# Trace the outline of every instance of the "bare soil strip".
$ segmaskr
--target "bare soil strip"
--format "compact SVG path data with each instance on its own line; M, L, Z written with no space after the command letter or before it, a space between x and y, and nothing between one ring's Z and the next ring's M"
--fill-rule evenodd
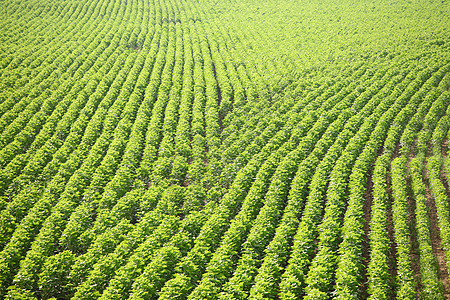
M369 172L367 182L367 186L364 195L365 200L363 208L364 212L364 238L362 247L363 253L363 261L364 269L367 270L370 259L370 252L369 241L370 229L371 211L371 207L373 203L373 183L372 179L373 171L373 167ZM368 281L367 272L364 272L362 282L362 287L361 285L362 291L361 296L363 299L367 299L368 295L367 291L368 285L367 286Z
M373 173L374 165L371 166L373 167L369 170L366 189L364 193L364 199L365 199L363 207L364 215L364 238L362 246L363 254L363 261L364 269L367 270L370 259L370 241L369 237L370 233L371 209L373 202ZM364 272L363 275L362 285L361 286L362 292L361 294L363 299L367 299L368 295L367 291L368 285L367 286L368 281L367 272ZM383 146L380 146L377 152L377 158L382 155L384 149Z
M415 157L415 141L414 143L408 157L407 168L407 173L406 177L408 198L407 197L408 205L408 223L410 224L411 242L411 248L410 259L412 264L412 268L414 275L416 283L416 299L420 299L420 292L422 287L420 277L419 255L417 251L418 247L417 235L415 230L416 226L415 215L415 202L412 196L411 178L410 165L411 160Z
M446 159L447 155L449 148L449 139L446 137L445 137L442 143L441 148L441 154L444 159L445 157Z
M215 81L216 79L217 95L218 99L217 100L217 107L219 108L222 101L222 91L217 77L216 68L216 67L213 61L212 63L212 67L214 75ZM222 132L224 128L223 124L223 120L225 117L225 115L219 112L218 116L218 120L220 131L221 132Z
M445 259L445 254L444 250L441 245L440 229L438 223L437 213L437 209L433 198L431 192L429 185L429 179L427 169L426 170L427 161L425 161L424 166L424 180L426 187L426 204L428 208L430 223L430 236L432 245L433 253L437 259L439 270L439 278L443 284L444 288L444 295L445 299L450 299L450 286L449 275ZM427 153L427 158L429 157L430 153Z
M396 258L397 252L396 254L397 245L395 241L395 236L393 220L392 203L392 196L391 181L390 170L387 171L386 176L387 192L389 196L389 202L387 206L387 224L388 236L390 241L391 247L390 246L391 251L389 253L390 272L391 278L394 284L397 274L397 262ZM401 144L397 143L396 148L391 158L393 160L398 157L400 145ZM396 292L392 291L391 299L395 299L395 293Z
M448 158L447 156L448 150L449 142L448 138L445 138L443 141L441 149L441 153L443 160L443 164L441 167L440 178L445 188L446 192L446 196L450 199L450 189L449 189L447 173L445 168L445 164Z

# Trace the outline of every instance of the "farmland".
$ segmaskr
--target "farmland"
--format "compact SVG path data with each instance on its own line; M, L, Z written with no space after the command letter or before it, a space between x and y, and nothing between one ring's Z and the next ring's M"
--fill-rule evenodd
M333 0L0 0L0 299L284 299L450 299L450 147L450 5L449 1Z

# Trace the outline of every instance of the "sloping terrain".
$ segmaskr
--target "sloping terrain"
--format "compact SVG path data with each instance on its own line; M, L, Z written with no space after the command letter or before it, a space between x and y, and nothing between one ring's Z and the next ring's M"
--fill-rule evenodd
M450 3L446 1L337 0L164 0L0 0L0 299L258 299L450 299L450 231L448 138L450 125Z

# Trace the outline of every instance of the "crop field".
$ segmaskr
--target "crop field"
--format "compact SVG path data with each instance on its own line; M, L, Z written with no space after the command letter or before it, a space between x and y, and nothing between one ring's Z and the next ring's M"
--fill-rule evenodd
M441 0L0 0L0 299L162 299L309 299L450 299L450 147L450 1Z

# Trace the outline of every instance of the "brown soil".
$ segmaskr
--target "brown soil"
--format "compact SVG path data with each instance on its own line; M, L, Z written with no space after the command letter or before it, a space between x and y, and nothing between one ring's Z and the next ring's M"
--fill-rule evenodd
M400 148L401 147L400 143L397 143L392 156L392 160L398 157L399 156Z
M386 174L387 192L389 196L389 202L387 206L387 224L388 236L390 241L391 247L390 246L391 251L389 251L389 262L390 266L389 271L393 282L397 276L396 252L397 246L395 242L395 237L393 220L392 203L392 196L390 172L388 171ZM395 295L392 293L391 299L395 299ZM394 156L392 159L396 158ZM397 154L398 156L398 151Z
M416 299L419 299L421 289L420 272L418 249L417 235L415 230L416 226L415 217L415 202L412 196L410 165L411 160L414 158L415 148L415 141L414 143L408 157L407 168L407 173L406 177L408 197L407 199L408 203L408 223L410 224L411 242L411 249L410 258L412 266L412 271L413 271L416 284Z
M371 169L368 174L367 185L364 195L365 200L363 208L364 214L364 238L362 247L363 253L363 261L364 269L367 270L370 259L369 237L370 233L371 208L373 201L373 184L372 177L373 169ZM367 273L365 271L363 277L362 283L363 281L362 287L362 291L361 295L364 300L368 298L367 288L368 288L367 282L368 283Z
M430 221L430 235L432 246L433 253L437 259L439 270L439 277L444 287L444 299L450 299L450 286L449 275L445 259L445 254L444 250L441 245L440 229L439 228L437 214L437 209L429 187L429 180L428 173L426 167L427 161L425 161L424 170L424 176L426 187L426 204L428 208ZM431 154L428 150L427 157Z
M215 81L216 79L217 97L218 97L217 102L217 107L220 107L220 105L222 101L222 92L217 78L216 67L213 61L212 63L212 67L214 75ZM224 127L223 124L223 120L225 116L225 115L219 112L218 113L218 123L220 130L220 132L222 132Z
M449 148L449 141L447 137L443 140L441 147L441 153L443 158L446 158L447 156L447 155Z
M373 165L372 168L369 170L366 189L364 193L364 199L365 199L363 207L364 215L364 238L362 246L363 254L363 261L364 269L367 270L370 259L370 252L369 239L370 231L371 211L371 207L373 203ZM368 288L367 282L368 283L367 273L365 271L363 277L361 289L362 289L361 295L364 300L368 298L367 288ZM377 157L382 156L384 149L382 146L378 148Z
M441 153L443 160L443 164L441 167L440 179L444 186L446 191L446 194L447 198L450 198L450 191L448 183L448 178L447 173L445 168L445 164L448 158L447 156L448 150L449 139L445 138L442 145L441 149Z

